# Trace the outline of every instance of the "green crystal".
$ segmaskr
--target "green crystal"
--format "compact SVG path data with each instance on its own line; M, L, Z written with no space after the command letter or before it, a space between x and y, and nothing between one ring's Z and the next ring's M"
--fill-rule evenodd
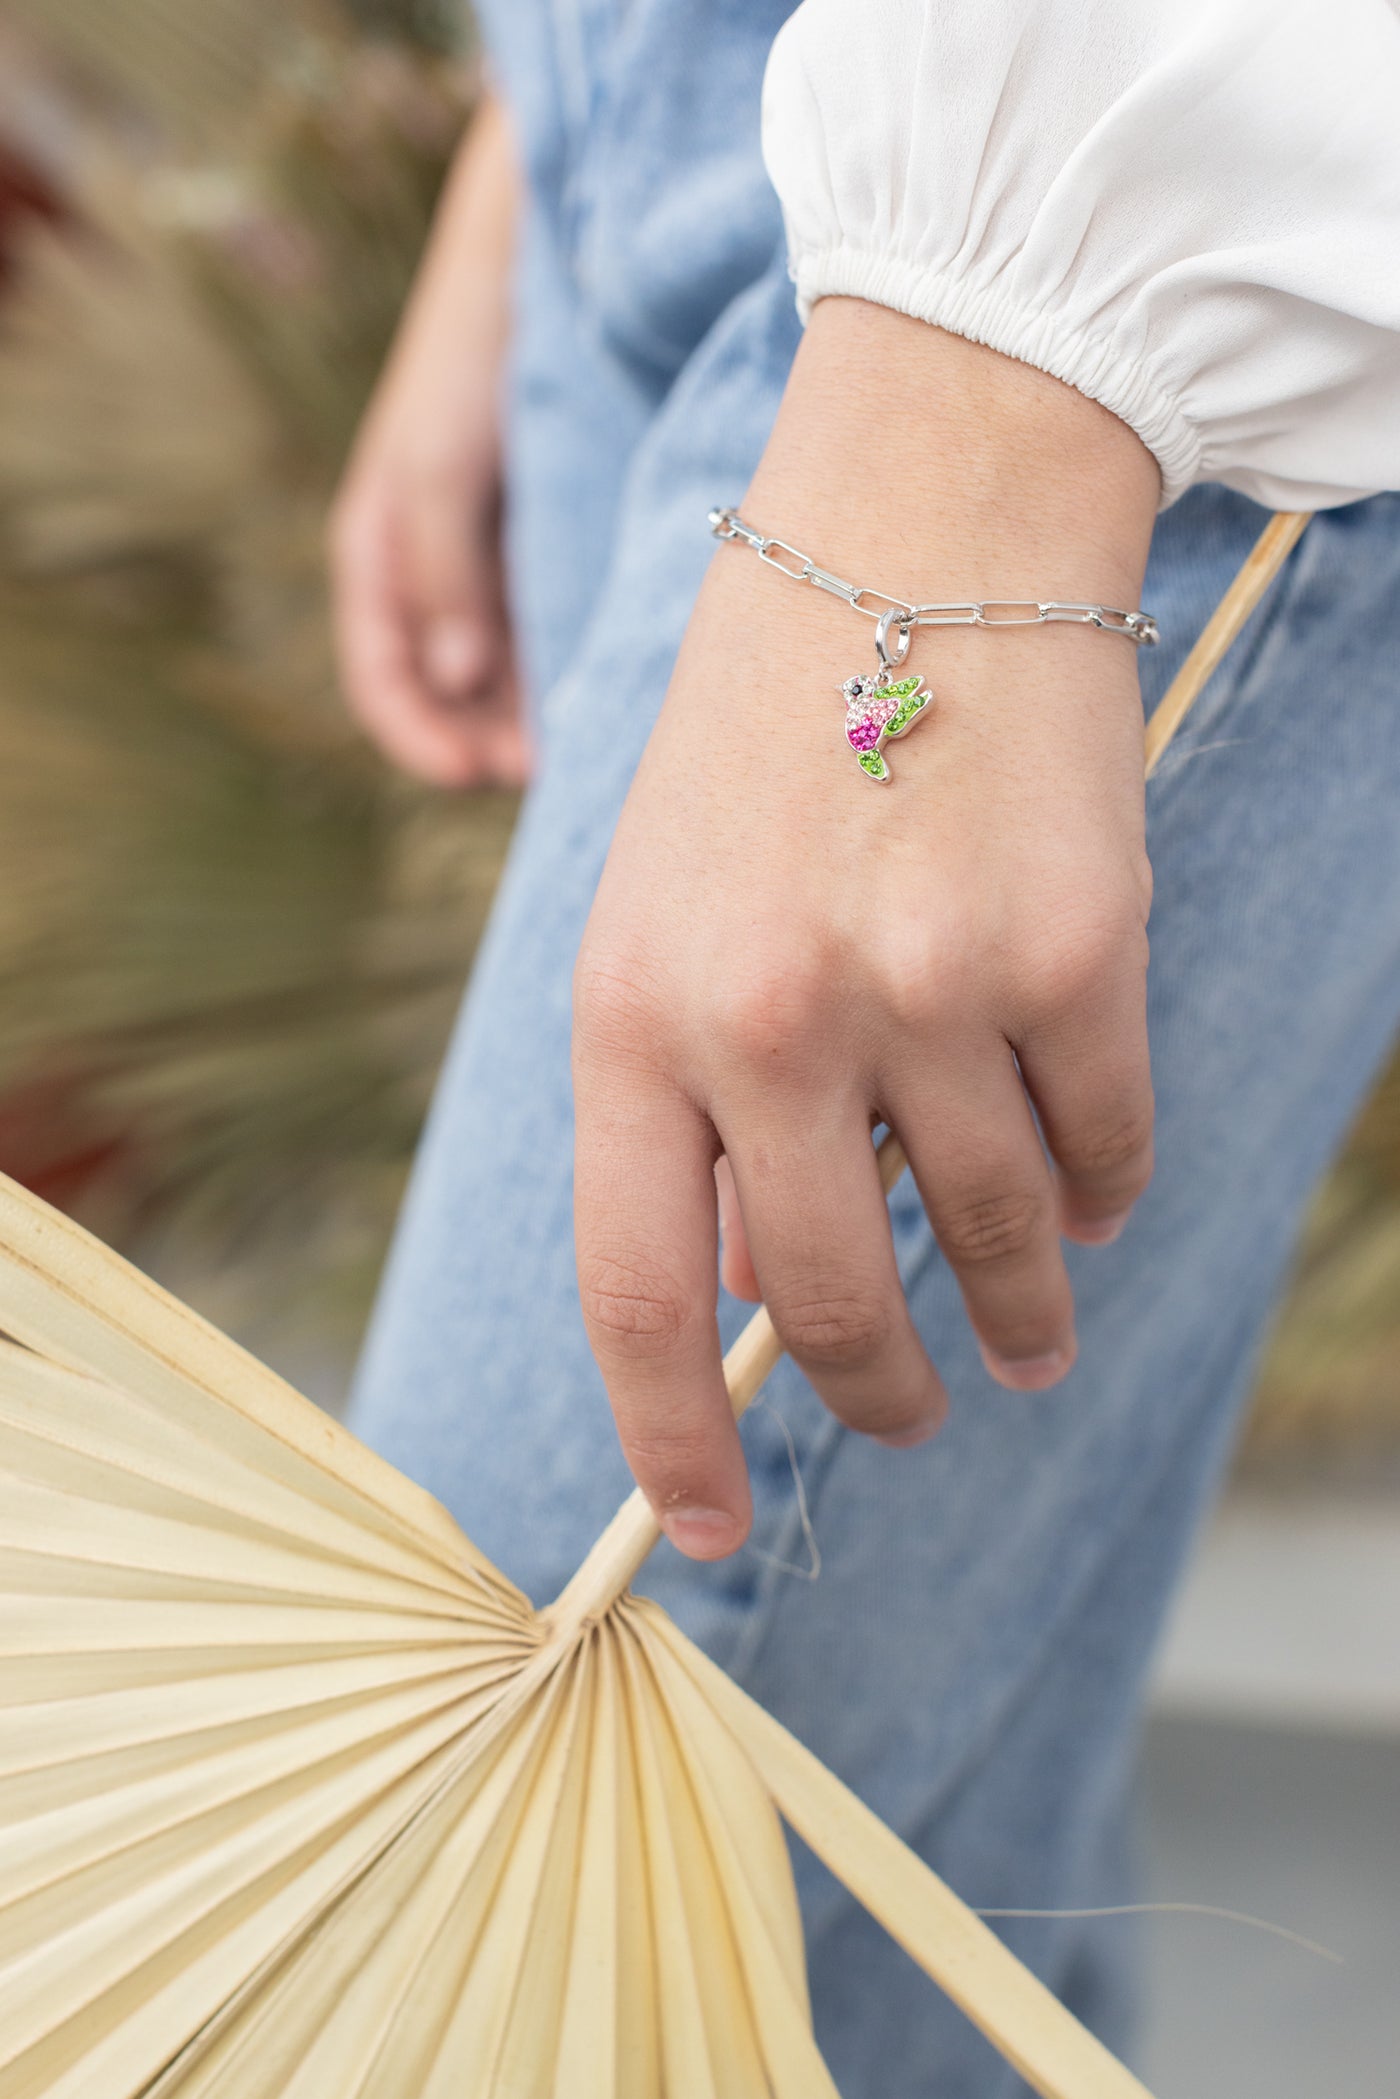
M873 750L858 755L858 762L862 770L871 778L882 781L888 778L888 766L878 750Z
M915 691L922 681L920 676L914 676L889 685L883 688L884 696L900 701Z
M885 726L886 736L898 736L928 703L930 695L922 694L905 700Z

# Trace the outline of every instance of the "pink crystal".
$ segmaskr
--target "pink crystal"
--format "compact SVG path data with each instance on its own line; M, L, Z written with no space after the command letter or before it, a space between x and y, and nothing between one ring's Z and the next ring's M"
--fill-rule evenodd
M846 732L851 746L858 752L872 749L878 741L883 724L870 715L866 715L854 723L847 726Z

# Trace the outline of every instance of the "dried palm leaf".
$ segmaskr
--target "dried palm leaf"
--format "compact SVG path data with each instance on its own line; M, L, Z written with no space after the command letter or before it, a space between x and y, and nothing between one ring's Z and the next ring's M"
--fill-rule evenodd
M657 1535L648 1509L634 1497L552 1611L538 1614L430 1501L261 1367L31 1195L0 1185L0 1377L0 2099L286 2099L517 2094L527 2099L807 2099L835 2092L812 2039L800 1926L779 1812L1048 2099L1146 2099L1142 2088L899 1840L626 1584ZM778 1353L762 1313L727 1365L736 1406L750 1399Z
M910 1850L629 1586L659 1534L637 1491L553 1606L538 1614L433 1503L249 1357L32 1195L0 1183L0 1395L0 2099L458 2099L808 2099L835 2091L815 2045L783 1817L1046 2099L1147 2099L1143 2089ZM1279 519L1212 623L1207 640L1235 632L1302 525ZM751 1401L780 1354L773 1324L761 1309L725 1361L736 1413ZM1147 734L1148 771L1207 672L1199 651ZM892 1138L880 1156L887 1189L905 1166Z

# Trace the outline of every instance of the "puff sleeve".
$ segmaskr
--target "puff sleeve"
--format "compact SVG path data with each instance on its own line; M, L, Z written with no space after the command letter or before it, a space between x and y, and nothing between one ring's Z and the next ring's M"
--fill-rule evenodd
M854 295L901 310L1050 372L1106 406L1136 430L1160 464L1165 505L1198 480L1218 480L1272 508L1317 508L1400 485L1400 13L1395 0L943 0L803 0L775 40L764 83L763 149L783 210L800 311L831 294Z

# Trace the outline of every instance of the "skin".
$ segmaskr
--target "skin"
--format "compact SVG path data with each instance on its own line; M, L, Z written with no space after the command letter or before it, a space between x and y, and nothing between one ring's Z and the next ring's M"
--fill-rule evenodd
M785 582L743 548L721 546L701 590L660 716L621 816L582 946L575 977L576 1236L583 1311L631 1467L676 1545L697 1558L721 1557L742 1543L752 1515L744 1459L723 1385L715 1315L718 1232L724 1283L740 1296L765 1297L784 1343L842 1422L897 1446L923 1441L943 1420L947 1397L903 1304L869 1133L882 1120L898 1132L992 1376L1013 1390L1047 1389L1074 1363L1074 1314L1060 1238L1099 1244L1117 1235L1151 1174L1152 1099L1145 1022L1149 870L1144 841L1141 707L1132 645L1084 627L919 631L907 661L937 696L910 736L890 747L891 784L863 779L843 738L839 681L874 664L872 628L832 597ZM932 598L1036 597L1137 605L1159 488L1155 462L1125 424L1053 378L905 316L852 299L826 299L815 310L742 514L760 528L800 543L833 571ZM421 394L433 368L405 353L392 364L366 438L372 473L404 494L394 433L444 428ZM423 693L380 683L359 712L393 755L423 728ZM421 310L468 280L440 263L406 327L442 339L446 322ZM363 571L338 568L342 630L354 625ZM481 481L459 481L456 518L481 516ZM423 602L410 570L398 604Z
M428 248L393 348L353 449L331 516L329 543L334 631L343 689L356 718L389 758L427 782L447 787L524 783L529 767L506 604L501 544L502 472L499 396L509 325L508 283L519 190L508 124L500 104L488 102L479 110L447 183Z

